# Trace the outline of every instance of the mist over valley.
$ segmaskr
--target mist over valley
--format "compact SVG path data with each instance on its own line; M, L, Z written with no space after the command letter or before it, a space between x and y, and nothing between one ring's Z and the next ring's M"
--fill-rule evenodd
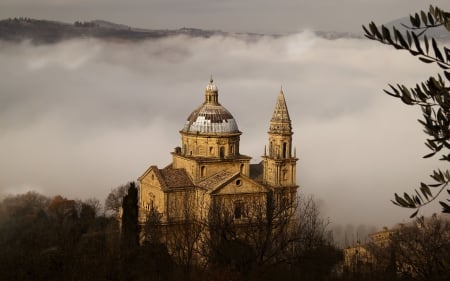
M408 85L424 79L436 71L432 66L423 66L409 56L370 41L352 38L327 39L310 31L280 36L243 34L235 36L224 33L195 36L191 34L177 34L156 39L133 41L119 41L90 38L75 38L37 46L26 40L20 42L0 41L0 58L2 65L0 79L0 151L2 155L0 178L1 193L6 194L35 190L50 195L60 194L78 198L104 198L112 188L138 177L151 163L163 167L170 162L170 152L180 144L179 131L190 112L203 102L204 88L212 74L219 88L219 100L235 117L242 132L241 152L253 157L253 162L259 162L267 141L267 128L277 94L281 86L285 93L294 129L294 142L299 160L297 176L301 192L313 195L321 201L324 214L332 223L347 224L390 225L406 219L409 211L393 206L390 200L395 192L411 189L427 176L436 163L420 158L427 152L423 142L424 136L416 119L420 117L420 112L397 103L381 91L390 83L402 82Z

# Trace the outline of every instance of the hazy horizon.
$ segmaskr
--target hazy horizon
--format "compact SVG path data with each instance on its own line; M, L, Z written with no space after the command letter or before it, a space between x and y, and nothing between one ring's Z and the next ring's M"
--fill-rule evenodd
M188 1L174 0L152 0L148 1L132 0L126 2L115 0L64 0L60 1L48 0L2 0L0 4L0 18L25 17L63 21L67 22L84 21L99 19L140 28L157 29L176 29L184 27L218 30L233 32L252 32L268 34L275 33L279 34L294 33L307 29L317 30L361 33L361 25L373 21L381 24L407 16L412 13L428 9L429 4L436 5L446 10L450 8L448 1L442 0L437 0L426 2L419 0L378 1L358 0L333 1L327 0L310 1L304 0L295 1L287 0L270 0L258 1L254 0L240 1L232 0L226 1L192 0Z

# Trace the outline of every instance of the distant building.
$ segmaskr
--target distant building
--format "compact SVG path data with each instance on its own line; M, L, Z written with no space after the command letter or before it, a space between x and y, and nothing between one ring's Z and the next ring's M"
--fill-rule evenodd
M356 245L351 246L344 249L344 270L351 272L366 272L373 271L376 266L379 266L379 262L386 262L385 257L380 257L378 249L384 249L388 247L391 242L391 238L394 232L393 230L389 230L386 226L380 231L369 234L370 241L368 243L362 244L358 241Z
M390 244L393 233L394 235L394 230L390 230L386 227L382 227L384 228L380 231L373 233L369 234L370 239L372 243L379 247L386 247Z
M362 271L368 271L368 269L372 269L373 263L374 265L375 260L373 255L368 248L367 245L361 245L359 242L355 245L344 249L344 270L351 272Z
M237 122L229 111L219 103L217 87L211 79L205 90L204 102L188 116L181 131L181 144L173 150L171 163L165 167L150 166L139 178L139 222L143 225L151 211L158 213L162 224L175 225L188 220L207 221L213 206L220 206L220 213L230 215L235 222L244 224L265 210L269 199L281 206L288 205L294 202L297 195L296 168L297 158L292 143L292 127L283 90L279 91L272 117L269 124L268 139L268 152L265 148L261 163L250 164L251 157L241 154L240 149L240 138L242 133L238 128Z

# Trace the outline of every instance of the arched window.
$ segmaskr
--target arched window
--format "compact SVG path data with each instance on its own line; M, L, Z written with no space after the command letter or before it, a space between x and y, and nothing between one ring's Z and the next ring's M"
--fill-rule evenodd
M205 166L201 166L201 177L205 177L206 173L206 167Z
M224 147L220 147L220 158L224 158L225 156L225 148Z

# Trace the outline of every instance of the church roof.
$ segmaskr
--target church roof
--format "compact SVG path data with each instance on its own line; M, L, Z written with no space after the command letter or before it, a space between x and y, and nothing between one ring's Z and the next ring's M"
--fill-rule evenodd
M291 121L287 107L283 91L281 89L278 95L277 100L274 111L270 123L269 132L279 134L292 134L292 128Z
M205 90L205 99L204 103L191 113L187 119L181 132L192 133L210 134L231 133L240 133L236 121L230 112L218 102L218 89L211 79Z
M222 184L228 181L229 179L239 173L233 173L226 171L221 171L199 182L197 185L198 186L204 189L211 191L215 189Z
M185 169L164 168L166 169L164 169L159 170L159 171L166 188L170 189L183 188L190 187L194 187L194 185L190 178Z
M185 169L179 169L181 168L176 169L172 168L172 165L168 165L166 168L160 169L156 166L152 164L144 173L144 174L139 177L138 180L141 181L146 177L152 172L155 176L163 189L167 190L181 188L186 188L195 187L192 181L187 173Z

